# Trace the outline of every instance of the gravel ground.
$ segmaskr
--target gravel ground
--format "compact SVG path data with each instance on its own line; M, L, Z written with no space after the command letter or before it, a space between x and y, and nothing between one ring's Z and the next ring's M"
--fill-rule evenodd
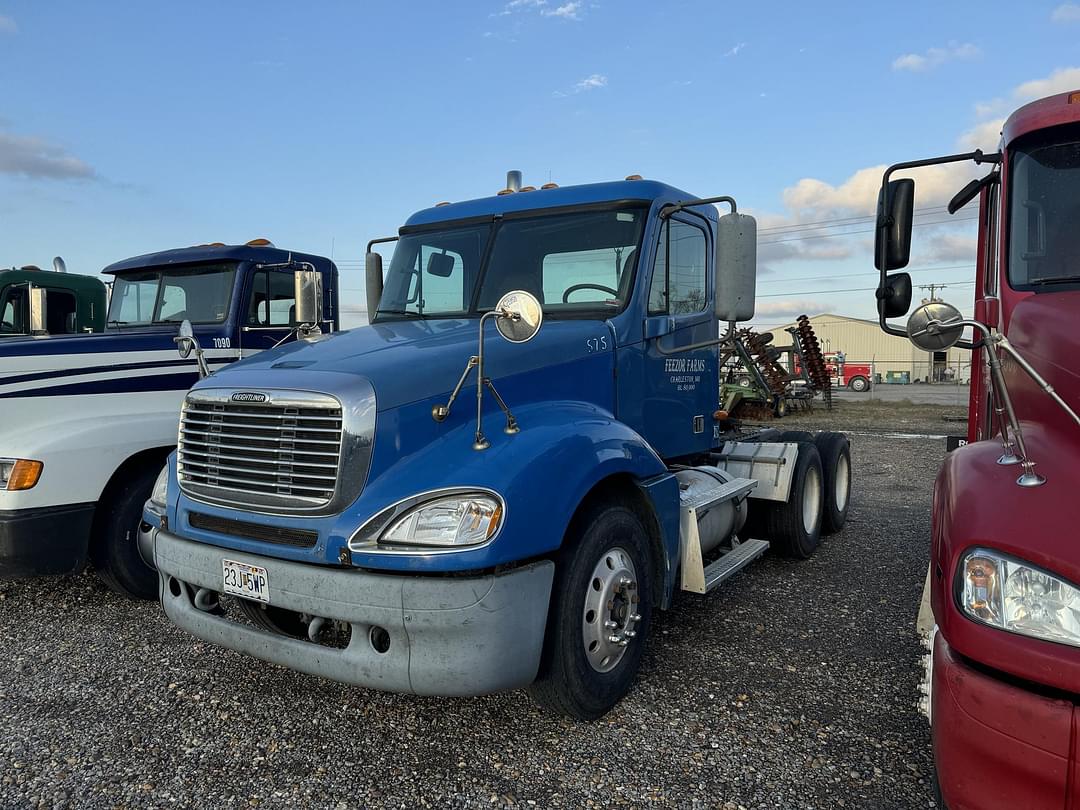
M706 598L685 595L655 625L638 683L629 698L598 723L581 724L542 714L522 692L469 700L420 699L350 688L277 668L194 641L169 625L156 604L128 602L104 590L92 576L0 585L0 807L53 806L328 807L517 806L561 807L650 806L743 808L932 808L928 730L915 708L921 650L913 630L927 554L931 486L943 452L942 441L857 436L853 439L857 480L848 526L801 564L769 556Z

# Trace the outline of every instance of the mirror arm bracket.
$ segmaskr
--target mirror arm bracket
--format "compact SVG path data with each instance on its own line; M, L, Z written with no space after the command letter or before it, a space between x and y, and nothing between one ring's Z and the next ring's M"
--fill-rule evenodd
M681 352L695 350L725 344L730 342L735 333L736 321L729 321L726 332L718 338L678 347L666 348L660 344L660 336L656 341L656 347L658 352L663 355L673 355Z

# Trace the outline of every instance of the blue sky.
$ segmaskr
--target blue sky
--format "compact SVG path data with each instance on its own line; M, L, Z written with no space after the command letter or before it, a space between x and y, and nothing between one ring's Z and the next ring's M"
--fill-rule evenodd
M614 0L498 0L448 3L68 2L0 0L0 265L41 264L61 254L73 271L92 272L129 255L207 241L238 242L265 235L281 246L335 256L342 264L346 303L362 305L362 258L367 239L392 233L412 211L439 201L481 197L500 189L508 168L522 169L528 182L582 183L640 173L702 195L731 194L761 219L759 310L764 321L780 321L804 309L867 316L873 312L872 292L836 292L873 285L866 223L792 230L794 226L869 214L880 164L953 151L973 142L992 150L1001 116L1038 93L1080 88L1080 4L1055 2L903 3L832 3L618 2ZM970 223L918 228L915 255L916 283L970 281L974 256ZM920 207L940 205L964 178L946 171L927 178L916 201ZM966 302L972 287L957 286L946 297Z

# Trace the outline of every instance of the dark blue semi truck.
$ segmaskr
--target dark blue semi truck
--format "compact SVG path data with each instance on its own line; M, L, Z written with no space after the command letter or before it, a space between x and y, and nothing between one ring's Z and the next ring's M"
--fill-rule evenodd
M159 570L162 605L173 622L198 637L297 670L372 688L432 695L469 695L527 686L544 706L578 718L595 718L610 709L631 687L656 610L668 608L678 590L705 594L767 550L805 558L845 522L851 481L850 446L842 434L743 430L718 408L718 371L736 323L753 317L756 225L726 197L703 200L662 183L636 180L537 190L511 185L498 196L420 210L401 228L385 274L379 257L368 254L370 326L333 336L316 336L231 365L195 384L182 405L179 446L148 503L143 548Z

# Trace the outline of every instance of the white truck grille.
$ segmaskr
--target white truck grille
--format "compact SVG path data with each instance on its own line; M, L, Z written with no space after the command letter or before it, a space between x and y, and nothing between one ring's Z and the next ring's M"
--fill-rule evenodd
M178 447L178 478L182 489L198 499L229 505L273 507L286 511L303 511L326 506L334 497L338 481L342 443L342 411L339 401L326 395L299 392L259 393L208 390L190 392L182 409Z

